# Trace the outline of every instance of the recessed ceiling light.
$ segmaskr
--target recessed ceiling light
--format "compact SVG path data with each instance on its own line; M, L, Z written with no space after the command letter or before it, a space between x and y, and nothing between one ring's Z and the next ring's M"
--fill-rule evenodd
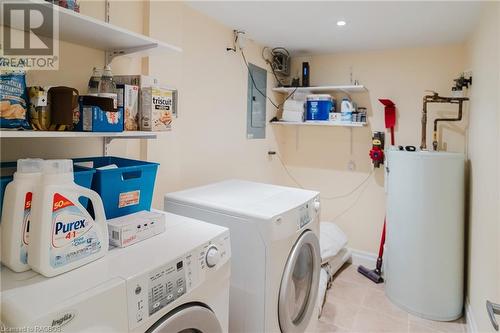
M346 21L342 20L340 20L336 22L337 26L345 26L347 24Z

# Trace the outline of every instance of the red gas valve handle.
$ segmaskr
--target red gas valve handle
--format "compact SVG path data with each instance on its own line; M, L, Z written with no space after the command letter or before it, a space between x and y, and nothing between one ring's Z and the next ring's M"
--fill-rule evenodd
M382 149L380 147L376 146L370 150L369 155L372 160L374 165L376 168L380 167L381 164L383 164L384 158L384 153Z

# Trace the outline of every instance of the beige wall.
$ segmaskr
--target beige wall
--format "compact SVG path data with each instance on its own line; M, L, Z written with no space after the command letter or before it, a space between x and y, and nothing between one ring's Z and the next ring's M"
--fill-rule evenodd
M354 78L368 87L368 93L352 96L360 105L368 107L370 125L366 128L352 130L352 155L350 151L350 130L343 128L302 128L297 132L291 128L268 126L266 140L246 140L246 103L247 71L240 55L225 50L232 42L232 30L197 12L181 2L122 2L112 1L111 22L182 47L184 53L159 55L143 60L124 57L113 62L113 72L120 74L142 73L157 76L165 83L178 87L180 92L179 115L172 132L160 134L158 141L115 140L112 144L111 154L147 158L161 163L156 185L154 206L161 209L163 193L228 178L240 178L280 184L296 185L287 175L277 158L268 158L268 149L278 149L293 175L305 187L320 190L325 198L344 194L367 178L371 167L368 155L372 130L383 130L383 109L376 99L380 97L392 98L400 109L396 136L399 143L419 145L421 98L425 89L434 89L444 94L450 89L452 79L464 69L465 49L462 45L335 55L323 55L307 58L311 62L312 84L349 83L349 67L353 68ZM383 172L379 168L359 190L345 198L323 202L323 219L336 221L348 234L351 247L376 253L384 212ZM30 84L66 84L84 90L92 67L103 65L103 52L65 43L61 44L61 69L57 72L36 72L29 75ZM60 157L98 155L102 154L102 142L98 140L37 140L36 144L23 140L1 140L2 160L10 160L25 156ZM464 151L464 138L463 127L451 127L444 125L443 137L447 150ZM104 19L104 9L102 1L82 1L82 13ZM260 47L249 41L245 51L250 62L265 67L260 55ZM269 102L267 106L268 120L276 114ZM354 171L347 171L347 164L352 159L356 166ZM303 59L294 59L295 70ZM273 86L272 76L268 75L268 87Z
M357 53L322 55L295 58L292 64L292 74L300 73L301 61L310 61L311 85L349 84L351 67L354 79L367 87L368 92L353 94L351 98L361 106L368 107L369 124L366 128L310 127L300 129L277 127L273 129L279 139L280 150L292 174L303 186L321 191L323 199L322 212L323 220L334 220L347 233L351 247L373 253L377 251L380 234L385 212L384 176L382 169L376 169L364 185L350 195L334 200L326 200L325 197L337 197L347 193L366 180L372 167L368 154L371 147L371 135L373 131L384 131L384 107L378 102L378 98L390 98L396 103L398 111L396 131L396 144L419 146L422 98L426 89L434 90L443 95L449 95L453 81L465 68L466 50L464 44L435 47ZM465 150L465 121L455 125L443 125L440 139L445 150L461 152ZM428 136L427 146L431 146L431 121L438 115L448 114L447 110L457 110L446 106L432 106L429 113ZM351 160L355 162L355 170L349 170L348 165ZM344 95L336 95L338 101Z
M266 140L246 140L246 120L247 70L239 53L227 52L225 47L232 46L232 29L198 13L181 2L111 1L110 22L138 32L149 34L153 37L183 47L183 53L170 53L143 59L125 57L113 60L112 67L114 74L149 74L160 78L163 83L177 87L180 91L179 118L175 120L173 132L159 134L159 139L151 141L114 140L111 147L111 155L141 157L161 163L156 183L154 203L155 208L162 208L162 198L164 193L187 187L216 181L228 178L238 178L269 182L280 181L281 174L279 162L268 159L267 150L276 148L273 132L268 129ZM61 43L61 62L59 71L49 72L33 72L28 75L29 84L68 85L84 91L93 66L103 66L104 58L103 52L67 43ZM86 139L60 140L42 139L35 142L28 140L1 140L2 160L13 160L25 156L51 158L102 155L102 141ZM81 12L104 20L104 1L82 1ZM249 40L245 50L248 61L263 67L264 63L260 57L260 47ZM267 108L269 118L275 114L269 102ZM268 88L275 86L269 74Z
M469 149L469 162L470 166L469 185L470 190L469 197L468 256L468 270L467 293L474 317L476 321L480 332L494 331L486 312L485 303L487 299L500 304L500 272L499 183L500 179L499 174L499 138L500 106L499 98L500 86L499 78L500 74L500 23L500 3L491 3L484 6L484 10L478 27L469 44L469 52L471 67L473 71L473 84L471 90Z
M267 149L276 147L273 133L268 127L266 140L246 140L246 122L247 70L239 53L227 52L226 48L231 45L233 37L232 30L180 3L172 2L151 2L150 32L153 37L173 42L183 48L182 55L167 57L149 57L149 73L160 78L164 82L178 86L180 93L179 116L174 125L174 130L158 140L148 142L147 152L148 158L161 163L155 191L155 206L162 207L162 195L167 192L217 181L229 178L239 178L273 183L280 180L280 166L277 161L268 160ZM249 61L264 68L264 64L260 57L260 47L249 41L244 51ZM274 115L273 107L267 102L268 119ZM275 85L268 75L268 87Z

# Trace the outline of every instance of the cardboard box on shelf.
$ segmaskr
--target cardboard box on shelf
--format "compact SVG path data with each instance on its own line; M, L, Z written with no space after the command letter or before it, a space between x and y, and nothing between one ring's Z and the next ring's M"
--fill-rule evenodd
M118 107L117 109L112 108L114 102L112 98L84 95L79 97L80 113L80 119L75 129L78 131L93 132L122 132L124 124L123 108Z
M141 89L141 110L140 114L141 124L141 130L146 131L167 131L171 129L174 110L176 107L176 102L177 94L176 90L162 88L160 87L147 87Z
M113 78L116 84L121 84L134 85L139 87L140 88L155 86L159 86L159 82L158 79L151 76L143 75L114 75Z
M135 85L121 84L117 84L118 104L118 108L123 108L124 112L124 131L135 131L139 130L139 87Z

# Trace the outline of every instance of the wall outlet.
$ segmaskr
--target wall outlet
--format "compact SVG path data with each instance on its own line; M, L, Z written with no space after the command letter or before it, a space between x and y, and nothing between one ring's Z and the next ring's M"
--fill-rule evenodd
M357 170L356 169L356 165L354 161L352 160L350 160L347 165L348 170L353 171Z

